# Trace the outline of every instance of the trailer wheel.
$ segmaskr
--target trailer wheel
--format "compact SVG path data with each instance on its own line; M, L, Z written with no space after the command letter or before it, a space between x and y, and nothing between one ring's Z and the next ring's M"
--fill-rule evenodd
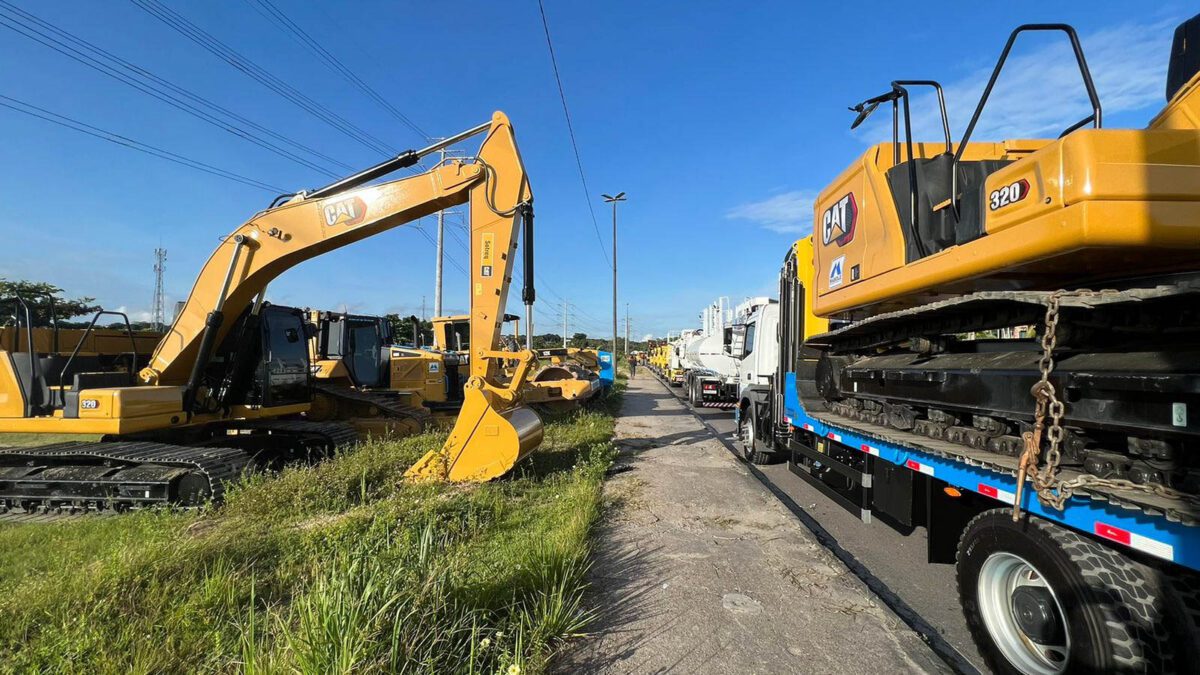
M1140 563L1107 546L1042 519L1028 516L1014 523L1008 508L983 511L968 524L960 540L956 565L959 597L971 635L990 668L998 673L1121 672L1173 672L1189 660L1194 630L1187 627L1189 619L1181 610L1187 599L1173 597L1172 583L1164 572Z

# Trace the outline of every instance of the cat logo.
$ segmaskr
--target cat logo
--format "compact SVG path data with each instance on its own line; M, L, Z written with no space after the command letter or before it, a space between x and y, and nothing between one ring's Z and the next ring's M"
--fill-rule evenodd
M358 196L326 204L323 209L325 226L351 226L362 222L366 215L367 209L363 200Z
M824 212L822 220L822 239L825 246L836 242L839 247L849 243L854 237L857 214L857 206L853 193L849 193L840 199Z

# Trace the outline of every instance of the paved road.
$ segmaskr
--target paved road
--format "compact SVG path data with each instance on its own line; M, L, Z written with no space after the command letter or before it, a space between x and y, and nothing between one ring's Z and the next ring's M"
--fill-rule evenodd
M638 673L947 673L951 670L920 638L804 527L700 421L649 374L633 379L624 397L615 435L620 454L605 488L606 511L597 531L589 579L599 615L589 637L571 644L554 665L558 673Z
M958 603L953 566L926 563L926 542L923 528L906 537L881 522L865 524L790 472L785 462L759 467L768 480L816 520L842 548L865 566L867 570L943 637L946 643L978 669L984 668L969 634ZM701 408L693 411L729 442L733 442L736 426L732 411ZM680 398L680 389L671 390Z

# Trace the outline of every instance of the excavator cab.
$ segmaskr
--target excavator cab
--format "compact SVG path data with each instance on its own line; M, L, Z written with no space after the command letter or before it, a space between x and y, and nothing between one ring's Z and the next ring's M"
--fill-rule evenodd
M316 372L324 376L327 370L338 368L358 387L378 387L387 385L387 368L392 338L389 324L381 317L358 315L334 312L311 312L317 328L312 344Z

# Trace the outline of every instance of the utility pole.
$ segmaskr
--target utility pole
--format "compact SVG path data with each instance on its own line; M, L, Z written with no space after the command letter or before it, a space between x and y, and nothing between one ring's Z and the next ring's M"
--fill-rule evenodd
M565 349L568 345L568 304L564 299L563 306L563 346Z
M163 248L156 248L154 252L155 256L154 270L155 274L155 285L152 306L152 322L156 331L161 332L165 329L165 302L163 280L167 250Z
M606 203L612 203L612 258L613 280L613 301L612 324L613 334L612 345L613 357L616 358L618 351L618 314L617 309L618 305L617 282L617 203L627 200L623 191L614 196L603 193L602 197Z
M444 255L444 241L445 211L440 209L437 213L437 228L435 274L434 316L442 316L443 261ZM446 151L443 147L440 151L439 167L446 159Z
M426 305L426 296L424 295L422 296L421 317L421 321L425 321Z

